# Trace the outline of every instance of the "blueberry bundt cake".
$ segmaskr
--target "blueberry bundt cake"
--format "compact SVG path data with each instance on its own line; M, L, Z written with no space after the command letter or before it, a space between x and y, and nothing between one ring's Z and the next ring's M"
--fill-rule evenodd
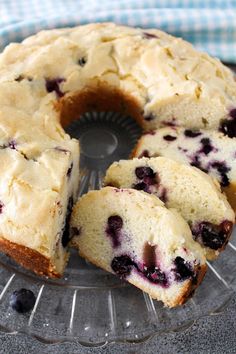
M98 191L91 191L80 199L73 210L71 223L75 235L74 242L79 249L80 255L96 265L115 274L148 293L155 299L161 300L166 305L171 307L183 304L193 292L204 276L206 268L204 253L199 244L192 239L191 232L186 222L176 211L168 210L158 198L143 192L132 189L121 189L106 187Z
M179 127L165 127L143 135L140 139L132 156L138 157L147 156L145 157L162 156L170 158L176 161L194 166L207 173L218 180L226 194L229 201L234 210L236 211L236 138L231 138L220 132L204 130L192 130ZM235 115L236 118L236 110Z
M191 229L194 239L198 241L205 248L207 259L213 259L223 250L231 233L235 217L234 213L226 199L225 195L221 192L219 184L206 174L196 168L185 165L163 157L157 157L155 158L145 158L129 160L122 160L118 162L114 162L107 171L104 181L105 185L121 188L132 188L156 195L165 203L168 208L175 208L184 218L188 223Z
M62 273L67 257L66 245L70 239L67 229L71 207L77 195L79 150L77 141L65 134L63 128L82 114L89 111L116 111L133 116L146 131L167 124L185 125L188 129L204 127L223 130L232 123L232 107L236 107L236 85L232 73L217 60L197 51L188 43L157 30L144 30L102 23L71 28L43 31L19 43L9 44L0 56L0 162L4 166L0 176L0 250L7 253L23 265L38 273L56 277Z

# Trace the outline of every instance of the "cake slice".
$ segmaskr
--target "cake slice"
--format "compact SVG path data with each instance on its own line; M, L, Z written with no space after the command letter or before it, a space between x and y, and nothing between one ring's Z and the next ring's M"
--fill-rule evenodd
M217 257L220 251L224 249L230 236L235 218L234 213L225 196L221 191L218 183L209 176L196 168L185 165L164 157L158 157L154 158L145 158L129 160L122 160L118 162L114 162L107 171L104 182L107 185L119 188L132 188L156 195L165 203L168 208L175 208L184 218L188 223L192 231L193 237L201 244L205 251L208 259L213 259Z
M3 120L0 121L0 159L1 163L0 180L0 251L6 253L20 264L38 274L53 277L60 277L63 273L69 254L66 247L69 241L69 219L73 204L77 197L79 170L79 145L77 141L70 138L61 127L53 124L52 129L44 132L38 123L33 123L23 119L17 122L17 115L12 115L7 122ZM19 128L15 129L16 123Z
M98 191L91 191L80 199L75 206L72 213L71 228L74 235L73 242L79 250L80 255L96 265L115 274L148 293L155 299L160 300L167 306L172 307L183 304L189 298L204 276L206 269L206 263L204 253L198 243L193 240L189 227L183 218L174 210L168 210L158 198L143 192L132 189L121 189L106 187Z
M218 180L226 194L232 207L236 212L236 138L232 138L216 131L200 130L192 130L179 127L166 127L144 134L140 139L133 153L133 157L147 157L164 156L180 162L194 166L207 173Z

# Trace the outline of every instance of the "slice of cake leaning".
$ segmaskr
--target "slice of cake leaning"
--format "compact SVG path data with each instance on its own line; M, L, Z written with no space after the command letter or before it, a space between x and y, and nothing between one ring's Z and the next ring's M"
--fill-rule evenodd
M14 114L9 115L8 119L0 119L0 162L1 166L0 179L0 251L5 252L20 264L38 274L53 277L61 277L68 258L66 247L69 240L68 224L73 202L77 198L79 163L79 145L77 141L72 139L66 134L58 123L49 123L45 130L42 126L42 122L29 121L28 116L14 110ZM5 114L2 108L1 117Z
M74 236L73 242L79 250L80 255L96 265L126 280L149 294L153 298L161 301L167 306L172 307L183 304L192 294L204 276L206 269L206 262L203 250L198 243L194 241L188 225L182 217L174 210L168 210L158 198L143 192L131 189L121 189L106 187L98 191L92 191L82 197L75 206L72 213L71 225Z
M156 195L165 203L168 208L175 208L184 218L188 223L191 229L194 239L202 245L208 259L215 259L225 247L231 234L235 218L234 212L228 202L225 195L221 192L219 184L213 179L205 173L195 168L164 157L157 157L155 158L145 158L129 160L122 160L118 162L114 162L107 171L104 182L107 185L120 188L132 188Z
M202 170L218 180L227 195L229 201L236 212L236 138L229 135L225 135L221 132L205 130L196 130L186 129L182 127L165 127L143 135L140 139L133 154L134 157L140 157L144 156L149 157L160 156L164 156L180 162L194 166ZM226 125L229 131L230 125ZM236 117L236 109L234 113Z

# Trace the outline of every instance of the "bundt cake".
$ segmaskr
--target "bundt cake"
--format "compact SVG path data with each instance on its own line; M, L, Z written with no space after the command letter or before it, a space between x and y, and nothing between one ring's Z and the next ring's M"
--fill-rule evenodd
M82 113L90 111L118 111L132 116L147 131L165 124L174 125L182 125L189 129L198 128L206 128L229 132L228 127L234 124L233 116L236 105L236 85L232 72L217 60L197 51L188 43L158 30L133 28L107 23L98 23L72 28L43 31L26 39L21 43L13 43L6 47L0 57L0 162L4 166L0 176L0 250L8 254L26 267L40 274L51 276L61 276L68 256L66 248L69 238L66 226L69 222L70 211L77 194L79 150L78 141L71 139L63 129L72 121L79 118Z

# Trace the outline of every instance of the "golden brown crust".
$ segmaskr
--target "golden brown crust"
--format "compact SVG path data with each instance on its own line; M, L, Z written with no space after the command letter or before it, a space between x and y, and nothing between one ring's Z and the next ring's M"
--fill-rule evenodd
M236 211L236 185L233 183L232 182L229 186L225 187L222 188L225 193L227 197L228 201L233 209L235 213Z
M137 151L138 151L141 144L142 144L142 140L143 136L140 137L142 138L140 138L135 146L132 151L130 155L130 158L140 157L141 156L137 156ZM143 156L146 157L150 157L148 156Z
M116 88L109 87L109 86L103 83L98 83L97 85L89 86L80 91L76 93L66 95L59 101L55 107L58 112L59 110L60 120L63 127L65 127L73 121L78 119L82 114L86 112L97 111L114 111L122 113L122 114L132 116L142 127L143 117L143 113L142 109L138 103L135 98Z
M173 306L182 305L188 300L188 299L192 297L197 287L199 286L203 279L207 270L207 265L205 264L203 265L198 267L197 270L195 267L196 275L187 285L186 283L186 287L180 295L178 299L176 300L176 304Z
M202 265L197 271L195 278L186 282L186 285L182 288L181 292L178 297L171 301L172 302L168 301L164 304L171 308L176 307L182 305L189 299L192 297L196 289L200 284L204 277L207 269L207 265ZM151 290L147 291L152 298L155 299L159 300L156 296L156 292L150 291ZM130 283L139 288L141 288L140 287L139 283L134 280L131 280ZM145 288L140 289L144 291L145 291Z
M185 287L184 287L179 295L174 301L166 303L167 306L171 308L172 307L176 307L184 304L188 299L192 297L197 287L199 286L203 279L205 275L207 268L206 264L204 264L204 265L196 267L195 270L196 275L195 276L192 280L187 281ZM142 289L139 282L135 281L135 280L136 279L128 280L128 282L132 284L138 288L146 292L154 299L156 299L156 292L150 291L146 291L144 286ZM79 251L80 256L96 266L103 269L107 270L103 265L95 260L88 257L83 252Z
M9 241L3 238L0 238L0 251L3 252L15 260L17 263L39 275L48 276L52 278L58 278L62 276L56 272L55 267L51 263L49 259L38 252L29 248Z

